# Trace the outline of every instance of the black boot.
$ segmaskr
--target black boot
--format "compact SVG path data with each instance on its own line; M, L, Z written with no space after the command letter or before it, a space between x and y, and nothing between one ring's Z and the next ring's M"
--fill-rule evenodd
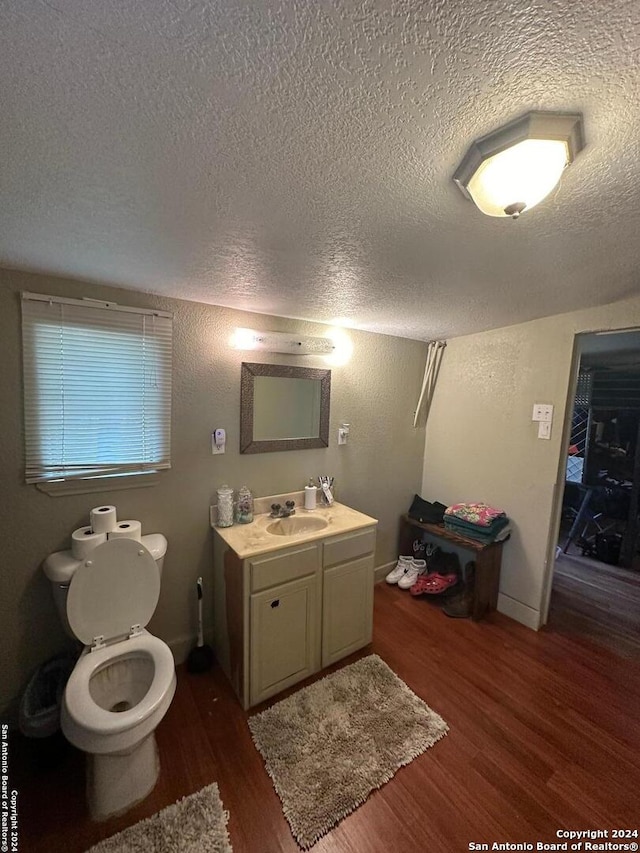
M447 616L454 618L467 618L471 617L473 610L474 589L475 577L475 563L471 560L465 567L462 589L444 603L442 609Z

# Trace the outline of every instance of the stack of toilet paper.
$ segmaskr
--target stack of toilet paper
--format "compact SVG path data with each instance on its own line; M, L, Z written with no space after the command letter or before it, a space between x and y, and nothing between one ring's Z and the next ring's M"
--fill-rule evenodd
M142 530L140 521L136 520L117 521L116 506L99 506L90 510L90 524L73 531L71 538L71 550L74 558L78 560L84 560L94 548L110 539L124 538L141 542Z

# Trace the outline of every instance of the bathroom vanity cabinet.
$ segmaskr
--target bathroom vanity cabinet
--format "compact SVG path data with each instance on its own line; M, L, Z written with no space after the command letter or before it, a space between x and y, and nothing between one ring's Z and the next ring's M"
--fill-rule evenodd
M217 657L245 709L257 704L328 666L371 642L373 605L374 559L376 532L375 519L350 511L368 522L368 526L336 535L298 542L265 553L239 554L225 540L225 530L214 530L214 644Z

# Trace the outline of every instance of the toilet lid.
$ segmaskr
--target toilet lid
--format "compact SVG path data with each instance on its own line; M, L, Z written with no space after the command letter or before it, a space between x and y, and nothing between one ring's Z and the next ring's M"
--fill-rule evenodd
M92 645L95 637L104 636L104 641L130 634L133 625L146 626L154 612L158 601L160 589L160 577L156 563L149 551L139 542L127 539L113 539L96 547L78 567L73 576L67 598L67 614L70 625L76 637L86 645Z

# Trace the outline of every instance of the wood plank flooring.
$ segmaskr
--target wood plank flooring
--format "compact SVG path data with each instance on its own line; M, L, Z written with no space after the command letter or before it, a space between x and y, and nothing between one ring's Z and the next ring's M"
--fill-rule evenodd
M450 724L449 735L405 768L313 847L314 853L445 853L469 850L469 842L554 842L557 829L640 828L640 664L579 636L552 628L536 633L497 613L482 622L448 619L432 601L412 599L407 593L383 584L376 586L373 649L405 682ZM219 669L203 675L190 675L180 666L178 688L172 706L157 731L163 769L158 785L148 799L124 816L98 825L88 821L84 801L83 757L70 748L55 768L38 767L25 740L12 745L12 777L19 789L21 848L34 853L76 853L216 780L226 809L230 812L229 829L234 853L295 853L299 849L290 832L274 790L251 739L243 712Z
M603 563L587 557L564 553L556 560L548 624L559 632L570 636L586 638L607 646L625 657L640 659L640 572Z

